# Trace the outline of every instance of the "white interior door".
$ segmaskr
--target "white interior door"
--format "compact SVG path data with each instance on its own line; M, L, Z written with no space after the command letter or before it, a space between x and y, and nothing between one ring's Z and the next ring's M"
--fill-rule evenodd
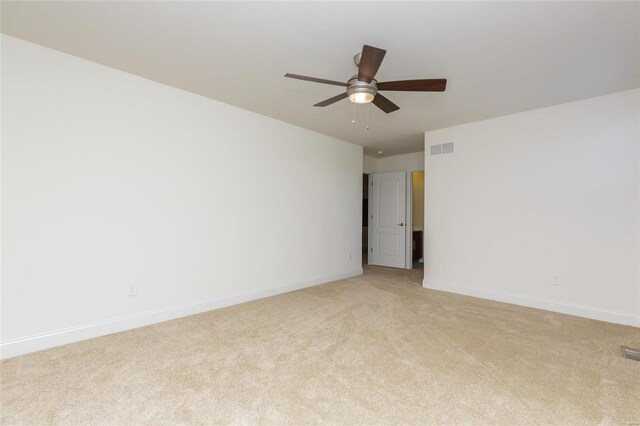
M370 247L368 261L372 265L405 268L406 246L406 172L392 172L390 173L378 173L369 175L369 233L370 237L369 246Z

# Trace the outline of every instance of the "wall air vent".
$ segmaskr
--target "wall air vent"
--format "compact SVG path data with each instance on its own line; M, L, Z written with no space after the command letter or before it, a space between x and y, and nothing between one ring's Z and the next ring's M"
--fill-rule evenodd
M435 155L445 154L449 154L454 152L454 142L451 142L447 143L434 145L430 145L430 155L434 156Z

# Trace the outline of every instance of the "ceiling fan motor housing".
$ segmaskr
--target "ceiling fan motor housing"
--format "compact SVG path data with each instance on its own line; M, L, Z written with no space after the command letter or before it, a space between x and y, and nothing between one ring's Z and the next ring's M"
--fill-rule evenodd
M347 94L350 96L356 93L368 93L374 96L378 93L377 85L377 81L374 79L368 83L367 82L358 80L358 76L354 75L347 83Z

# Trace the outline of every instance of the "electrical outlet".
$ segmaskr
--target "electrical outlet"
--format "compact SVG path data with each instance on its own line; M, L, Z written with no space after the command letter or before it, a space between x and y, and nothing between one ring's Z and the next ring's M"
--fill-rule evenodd
M129 297L133 297L138 295L138 284L137 282L133 282L129 284L128 291L128 295Z
M557 286L561 286L561 282L559 274L552 274L552 285Z

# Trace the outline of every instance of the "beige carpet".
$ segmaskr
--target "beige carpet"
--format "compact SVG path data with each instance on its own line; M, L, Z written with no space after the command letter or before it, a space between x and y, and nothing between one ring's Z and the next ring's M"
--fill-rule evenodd
M550 424L577 425L603 423L627 425L640 423L640 362L623 359L620 354L620 344L640 347L639 329L422 289L419 285L421 271L412 272L366 266L365 275L220 310L6 360L1 365L1 420L3 424L201 424L205 423L284 424Z

